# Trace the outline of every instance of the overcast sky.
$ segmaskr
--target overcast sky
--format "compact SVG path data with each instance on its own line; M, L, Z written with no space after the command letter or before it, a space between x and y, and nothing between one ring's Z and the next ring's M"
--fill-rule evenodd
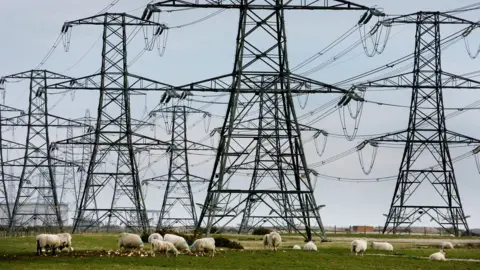
M130 67L130 72L174 85L180 85L231 72L233 65L238 16L238 11L227 10L207 20L183 27L170 29L163 57L155 51L147 52ZM110 0L63 1L59 0L4 1L0 6L0 21L2 36L0 55L0 75L10 74L35 68L51 48L60 33L63 22L93 15L109 5ZM388 212L395 181L364 183L336 181L318 178L315 194L318 204L327 204L321 212L324 225L384 225L384 214ZM295 66L318 52L355 25L363 11L288 11L286 17L288 50L290 67ZM381 66L413 52L415 31L414 25L393 26L383 54L367 57L360 45L343 57L308 77L332 84ZM61 42L42 68L76 77L92 74L100 68L101 27L82 26L73 28L69 53L64 52ZM403 148L379 148L372 173L365 175L362 171L357 153L327 165L314 168L319 173L336 177L373 178L397 175ZM409 109L404 107L381 106L366 102L357 134L375 134L404 129L407 125ZM469 223L471 228L480 227L478 191L480 187L479 175L473 156L454 164L459 189L466 214L471 216ZM445 11L477 2L472 0L376 1L356 1L367 6L381 6L387 14L404 14L419 11ZM87 108L95 118L97 94L76 91L74 95L70 93L50 96L51 113L62 116L83 117ZM478 59L471 59L467 54L464 41L460 40L442 52L443 71L460 74L478 70ZM322 158L316 152L312 134L305 133L304 138L308 164L313 164L352 148L361 142L363 138L348 141L344 138L329 137ZM202 115L192 115L189 120L189 139L211 144L209 134L211 129L220 125L226 107L218 105L204 108L213 113L212 121L204 123ZM479 138L478 110L471 110L446 122L450 130ZM172 27L190 23L216 11L210 9L163 13L160 20ZM408 106L410 101L410 90L368 92L365 98L372 101ZM458 108L480 99L480 94L473 90L444 90L445 107ZM7 85L6 105L26 109L28 102L28 84L17 83ZM132 116L138 119L144 118L157 104L161 94L152 94L147 97L132 97ZM336 112L320 121L315 121L315 116L305 117L303 124L312 122L312 126L336 134L343 134L339 114ZM210 177L213 163L212 152L206 156L191 156L192 173L206 178ZM338 46L297 72L301 74L333 57L358 39L360 35L357 31ZM149 0L129 1L121 0L108 12L131 12L139 17ZM329 95L310 96L304 109L299 106L306 98L296 98L298 115L303 115L336 97ZM149 188L147 196L147 209L160 209L163 190ZM159 118L154 132L146 128L144 133L168 141L164 120ZM141 32L129 47L129 60L133 59L142 49L143 38ZM144 178L166 173L164 159L150 170L143 170L141 174ZM195 185L195 201L203 203L206 185ZM480 42L479 33L473 33L468 40L472 51L476 51ZM455 157L474 148L469 146L452 149L451 154ZM139 167L145 167L157 157L140 156ZM457 15L472 20L479 20L480 14L476 11ZM441 28L443 38L458 30L462 26ZM52 140L65 138L66 130L58 130L51 133ZM436 193L428 191L421 196L428 202L434 202ZM19 130L9 134L22 142L23 131ZM353 130L353 120L347 119L348 133ZM191 102L191 107L202 108L205 103ZM364 154L368 164L371 148L367 147Z

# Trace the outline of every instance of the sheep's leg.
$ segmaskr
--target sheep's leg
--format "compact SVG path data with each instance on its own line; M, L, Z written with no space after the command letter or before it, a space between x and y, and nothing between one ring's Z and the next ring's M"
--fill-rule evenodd
M41 255L42 252L40 246L39 240L37 240L37 247L36 254L37 256Z
M55 256L56 254L56 247L52 247L52 255Z

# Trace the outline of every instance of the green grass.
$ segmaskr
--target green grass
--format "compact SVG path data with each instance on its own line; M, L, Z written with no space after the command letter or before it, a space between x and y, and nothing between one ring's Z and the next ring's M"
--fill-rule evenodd
M156 268L169 269L430 269L480 269L480 262L462 261L431 262L426 259L431 253L438 251L437 247L427 244L400 243L395 245L395 256L380 256L383 255L392 255L388 252L384 252L368 250L364 257L349 255L349 242L336 241L327 243L318 243L318 252L295 251L290 249L295 243L303 246L304 242L296 237L284 236L283 249L277 252L262 250L262 243L254 236L231 236L232 239L237 239L248 249L243 251L224 250L219 252L214 258L180 255L176 258L159 255L155 257L123 256L108 257L102 250L115 250L117 245L118 234L112 235L74 235L72 240L76 251L72 254L63 251L58 257L46 256L35 256L35 237L9 238L0 238L0 269L61 269L65 270L82 269L152 269ZM475 259L480 260L480 249L466 248L449 250L447 258L452 259ZM252 248L260 248L260 250L252 250ZM150 245L145 245L147 250Z

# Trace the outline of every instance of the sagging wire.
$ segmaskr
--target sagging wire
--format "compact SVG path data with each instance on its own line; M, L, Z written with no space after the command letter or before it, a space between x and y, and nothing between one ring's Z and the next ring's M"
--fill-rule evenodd
M346 95L344 95L337 105L342 108L338 110L342 129L345 137L349 142L355 139L357 135L363 109L363 98L365 94L365 91L360 91L360 95L359 95L353 91L358 87L353 86ZM351 135L349 135L346 126L345 107L348 107L349 113L351 117L355 120L354 129ZM357 100L357 105L356 114L352 114L351 109L349 105L352 99Z
M333 176L322 174L318 174L318 177L323 179L328 180L343 182L350 182L363 183L382 182L393 181L397 179L399 177L396 175L389 176L385 177L369 178L355 178L341 177Z
M53 53L64 36L64 34L62 33L60 33L50 50L47 53L40 63L39 63L35 69L37 69L37 70L44 65L49 58L50 58Z
M183 24L175 26L169 27L172 29L178 29L183 27L193 25L202 22L211 18L218 15L219 14L225 11L226 10L225 8L214 12L213 13L201 18L188 23Z
M207 163L213 160L214 158L215 160L215 156L213 156L209 158L199 162L191 164L190 167L196 167Z
M113 1L103 9L96 14L97 15L99 15L106 12L118 3L121 0L115 0Z
M357 149L357 151L361 168L362 168L362 171L367 175L369 175L371 172L373 168L378 150L378 143L370 141L366 141L360 145L359 146ZM363 153L362 151L367 144L371 145L373 148L372 154L371 157L371 163L367 170L365 167L365 165L363 157Z
M394 67L398 65L406 62L414 58L414 54L412 53L386 64L374 69L336 83L335 82L334 86L340 86L355 83L356 81L366 77L383 71ZM461 33L465 30L463 29L456 32L441 40L441 49L445 50L455 43L461 38ZM380 79L385 76L389 76L389 74L395 74L403 70L410 69L413 65L413 63L409 63L404 66L391 71L387 75L383 74L371 79L372 80ZM433 56L433 52L425 56L427 58ZM360 82L356 84L361 84Z
M320 157L323 155L326 148L327 141L328 135L328 133L327 132L322 130L323 131L319 131L314 134L313 138L315 145L316 151L319 157ZM323 135L324 138L323 143L321 148L319 148L318 141L319 140L317 140L320 135Z
M205 133L208 133L210 129L211 119L210 115L209 113L205 113L203 116L204 122L203 120L204 124ZM207 118L208 118L208 120L204 120Z
M358 23L359 27L360 38L365 53L368 57L372 57L383 52L385 48L389 38L391 30L391 24L387 23L383 23L380 21L380 17L385 17L385 13L383 16L376 16L378 20L368 33L366 33L366 25L370 20L375 13L374 11L368 10L360 19ZM386 33L383 39L383 44L379 50L380 40L382 36L383 31L385 27L387 28ZM371 52L368 51L367 40L368 39L371 41L373 48Z
M477 51L473 54L472 54L467 36L478 26L474 25L473 25L468 27L467 28L462 34L466 50L468 54L471 59L476 59L476 58L480 53L480 45L478 46Z
M480 154L479 156L480 150L480 146L479 146L475 148L472 152L474 156L477 169L480 174Z
M357 30L358 26L359 25L355 25L344 33L338 38L324 48L323 49L312 56L303 61L299 64L292 68L291 71L294 72L303 67L307 65L318 58L323 55L337 45L350 36Z
M302 105L300 96L302 95L297 95L297 100L299 105L302 110L305 109L308 102L309 97L309 93L305 94L306 95L305 102L304 100L303 105ZM309 90L311 89L306 89Z

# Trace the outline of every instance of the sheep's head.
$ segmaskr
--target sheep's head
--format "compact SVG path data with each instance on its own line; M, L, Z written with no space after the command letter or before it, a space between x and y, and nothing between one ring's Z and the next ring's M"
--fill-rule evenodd
M441 248L440 253L441 253L446 256L448 254L442 249Z

